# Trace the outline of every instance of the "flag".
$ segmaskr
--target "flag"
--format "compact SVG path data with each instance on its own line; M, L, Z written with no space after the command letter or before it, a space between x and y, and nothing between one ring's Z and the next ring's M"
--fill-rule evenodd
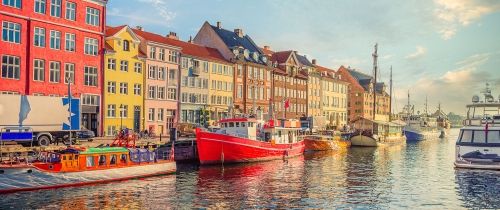
M287 109L290 107L290 103L288 97L286 100L285 98L284 104L284 108Z
M19 124L21 128L22 126L22 122L26 119L28 115L31 110L31 108L28 99L26 95L22 95L24 96L21 96L21 102L19 114Z
M175 141L176 140L172 141L170 153L170 157L169 158L170 160L174 160L175 156ZM173 134L176 135L178 134Z

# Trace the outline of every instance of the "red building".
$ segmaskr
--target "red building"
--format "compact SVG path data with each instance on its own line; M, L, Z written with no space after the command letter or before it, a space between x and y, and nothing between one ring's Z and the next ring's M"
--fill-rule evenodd
M0 5L1 38L0 43L1 70L0 81L0 94L17 94L55 96L67 96L67 77L73 81L72 96L82 98L82 126L92 130L97 133L102 133L98 123L100 119L101 93L103 78L103 34L105 26L105 10L106 0L69 1L65 0L4 0Z

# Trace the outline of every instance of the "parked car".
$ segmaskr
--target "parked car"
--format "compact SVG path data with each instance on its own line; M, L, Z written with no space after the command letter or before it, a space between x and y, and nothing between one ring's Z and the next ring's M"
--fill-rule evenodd
M177 128L178 137L183 137L181 136L190 137L195 137L195 130L198 126L197 124L191 123L179 123L178 127Z
M82 140L93 141L93 138L95 138L95 133L93 131L85 129L83 129L79 131L76 131L76 137L78 140Z

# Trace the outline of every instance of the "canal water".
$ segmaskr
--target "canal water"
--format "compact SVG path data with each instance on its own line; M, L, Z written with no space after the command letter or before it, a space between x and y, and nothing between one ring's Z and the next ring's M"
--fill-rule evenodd
M200 167L193 165L179 165L176 175L163 176L92 186L17 193L0 196L0 208L42 208L46 209L61 208L73 209L104 208L162 209L221 208L241 209L254 208L321 208L400 209L404 208L433 209L494 208L500 208L500 172L469 170L455 170L453 166L454 154L454 142L459 130L453 129L447 138L427 140L420 142L409 142L405 145L376 148L352 148L346 151L331 153L313 153L286 161L275 161L241 165Z

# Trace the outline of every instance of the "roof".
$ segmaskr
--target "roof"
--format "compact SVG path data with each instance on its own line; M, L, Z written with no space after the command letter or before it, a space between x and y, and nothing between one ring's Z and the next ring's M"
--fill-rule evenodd
M298 54L296 54L296 56L299 62L303 65L311 67L315 67L314 66L307 58L308 57Z
M269 49L267 49L264 47L265 48L260 48L262 52L266 55L270 56L275 53L275 52Z
M106 37L115 35L118 32L124 28L122 27L126 27L126 25L121 25L119 26L114 27L110 26L106 26L105 29L105 35Z
M172 46L173 45L182 48L181 52L184 54L194 56L200 58L204 58L209 60L222 62L229 63L220 53L217 49L204 46L192 43L174 39L170 38L166 38Z
M291 51L286 51L274 52L271 57L271 61L279 63L286 63L286 62L290 56L293 51L289 50Z
M355 78L358 82L365 90L366 91L368 91L371 83L373 82L373 77L361 72L351 69L347 68L348 73ZM384 91L385 83L381 82L377 82L375 86L376 92L380 93L384 93Z
M90 147L92 148L88 148L84 151L79 154L98 154L107 153L124 152L129 152L127 148L121 147Z
M226 119L223 119L219 121L219 123L234 122L256 122L256 119L254 118L230 118Z
M231 31L211 25L210 24L211 27L221 39L229 49L232 49L236 47L242 47L252 53L256 52L260 54L264 54L262 50L258 47L248 35L245 35L241 37L236 34L235 32ZM260 59L254 60L250 55L249 59L245 59L248 61L260 64L264 64Z
M174 40L161 35L136 29L132 29L135 34L141 37L146 40L162 44L168 45L175 46L173 41L171 40Z

